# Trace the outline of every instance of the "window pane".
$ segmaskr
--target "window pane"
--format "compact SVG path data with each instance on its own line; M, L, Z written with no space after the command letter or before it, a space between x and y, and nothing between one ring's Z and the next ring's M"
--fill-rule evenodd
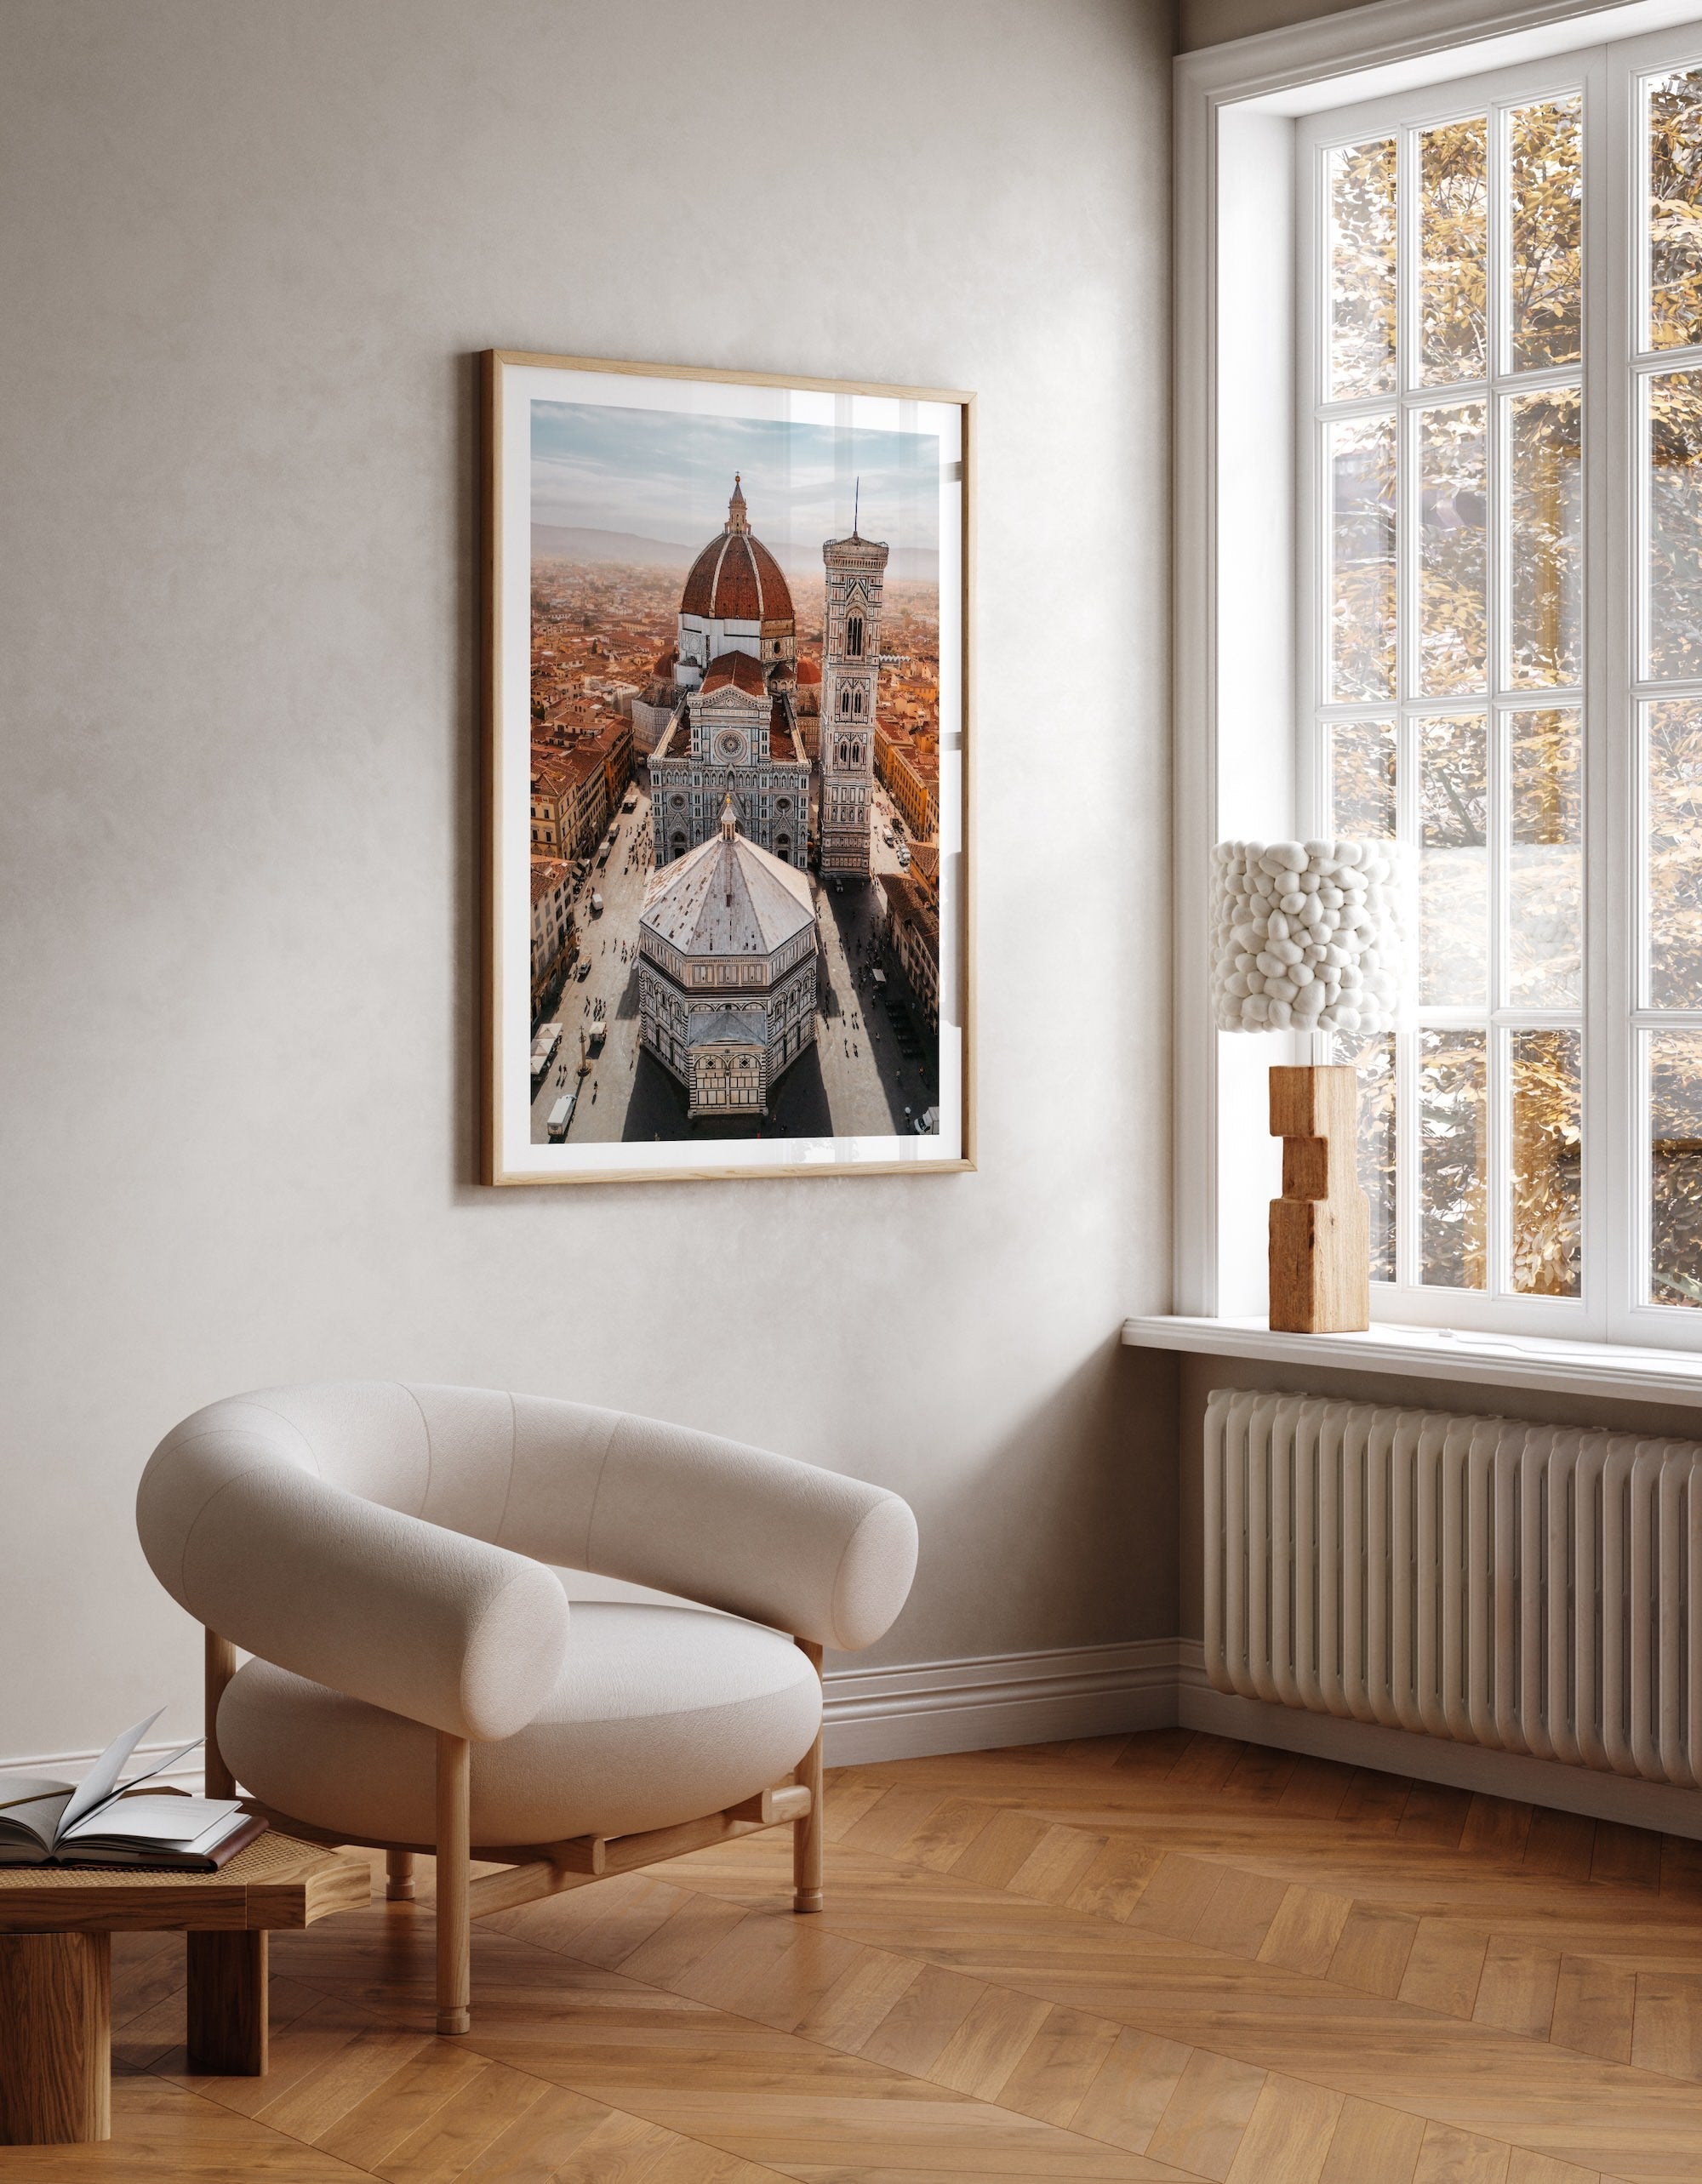
M1702 70L1652 78L1647 87L1649 214L1649 320L1648 346L1658 349L1702 341Z
M1702 373L1678 373L1653 378L1647 383L1648 545L1647 673L1653 679L1702 676Z
M1511 299L1510 315L1513 369L1545 368L1579 359L1582 165L1579 98L1575 95L1515 110L1509 117Z
M1419 1033L1420 1280L1448 1288L1481 1289L1485 1286L1485 1242L1487 1133L1485 1086L1486 1035L1481 1030L1430 1030Z
M1333 151L1328 163L1331 230L1329 395L1334 399L1392 391L1395 384L1396 307L1396 140L1391 137Z
M1511 1035L1512 1289L1521 1294L1575 1297L1580 1293L1581 1178L1579 1031L1555 1029L1519 1031Z
M1511 680L1517 686L1575 685L1580 678L1582 476L1580 459L1581 397L1577 389L1561 389L1513 399L1507 406L1511 472L1510 642Z
M1479 690L1485 685L1487 656L1485 519L1486 477L1483 404L1475 402L1424 411L1419 420L1420 529L1419 547L1419 687L1426 695Z
M1649 1005L1655 1007L1702 1008L1702 701L1671 701L1646 708L1646 807L1644 822L1647 862Z
M1394 838L1396 823L1396 744L1395 723L1392 719L1334 722L1329 730L1332 832L1344 838Z
M1395 647L1395 428L1392 415L1344 420L1328 429L1332 498L1331 694L1336 700L1388 696L1393 689Z
M1419 298L1421 328L1421 378L1427 382L1482 378L1486 374L1488 182L1487 122L1481 117L1422 132L1419 136Z
M1421 846L1419 873L1419 993L1422 1004L1441 1007L1483 1007L1488 1002L1487 955L1488 944L1488 754L1484 717L1477 714L1459 718L1427 720L1419 724Z
M1582 844L1581 736L1576 708L1508 714L1510 830L1508 887L1509 942L1508 999L1514 1006L1579 1007L1582 1001Z
M1396 1278L1396 1160L1395 1040L1391 1033L1364 1039L1338 1035L1332 1042L1333 1059L1358 1070L1357 1179L1368 1200L1371 1279L1392 1282Z
M1702 1033L1671 1031L1652 1034L1648 1042L1651 1170L1649 1302L1660 1305L1702 1306Z

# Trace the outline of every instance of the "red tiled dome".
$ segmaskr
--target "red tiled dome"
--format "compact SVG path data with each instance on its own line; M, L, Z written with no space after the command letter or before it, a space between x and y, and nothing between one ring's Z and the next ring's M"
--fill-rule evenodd
M709 619L759 622L794 619L793 602L780 567L761 541L747 533L725 533L704 549L688 577L680 611Z
M814 661L801 655L796 662L796 680L799 685L820 685L821 679L820 667Z
M740 481L736 476L725 530L701 551L688 576L680 611L707 619L761 622L791 621L794 619L793 603L784 576L768 550L751 533Z

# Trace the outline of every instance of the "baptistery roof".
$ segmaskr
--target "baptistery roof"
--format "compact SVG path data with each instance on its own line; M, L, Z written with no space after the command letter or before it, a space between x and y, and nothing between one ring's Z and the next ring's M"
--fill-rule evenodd
M757 622L793 621L796 613L785 579L770 551L749 530L745 502L737 474L724 532L702 550L688 576L681 603L681 613L713 619Z
M716 956L772 955L816 922L808 876L737 833L729 801L718 833L654 875L647 887L640 922L684 955Z

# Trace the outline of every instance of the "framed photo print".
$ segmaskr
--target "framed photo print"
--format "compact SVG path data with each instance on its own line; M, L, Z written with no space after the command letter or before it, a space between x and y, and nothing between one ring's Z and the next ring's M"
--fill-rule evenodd
M485 357L488 524L486 1181L503 1184L964 1168L972 1166L967 709L972 397L958 393L490 351Z

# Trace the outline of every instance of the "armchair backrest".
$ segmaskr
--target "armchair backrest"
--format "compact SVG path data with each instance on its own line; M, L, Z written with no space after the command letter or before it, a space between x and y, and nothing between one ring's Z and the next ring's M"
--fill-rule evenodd
M342 1662L372 1619L346 1594L368 1566L385 1579L388 1666L360 1685L346 1673L323 1680L463 1735L505 1735L529 1718L559 1668L566 1623L535 1587L540 1561L653 1586L842 1650L866 1647L888 1629L906 1600L917 1561L917 1528L908 1505L890 1492L791 1459L662 1423L560 1400L473 1389L346 1382L267 1390L215 1403L182 1422L154 1451L138 1493L138 1531L154 1574L191 1614L249 1650L310 1676L323 1672L326 1646ZM451 1673L457 1647L498 1657L497 1639L477 1635L500 1602L501 1629L534 1631L523 1666L476 1688ZM277 1571L280 1555L308 1573L321 1631L351 1625L348 1634L315 1644ZM408 1657L436 1643L439 1660L414 1673ZM409 1607L405 1570L418 1575L420 1598ZM411 1703L375 1693L408 1691Z

